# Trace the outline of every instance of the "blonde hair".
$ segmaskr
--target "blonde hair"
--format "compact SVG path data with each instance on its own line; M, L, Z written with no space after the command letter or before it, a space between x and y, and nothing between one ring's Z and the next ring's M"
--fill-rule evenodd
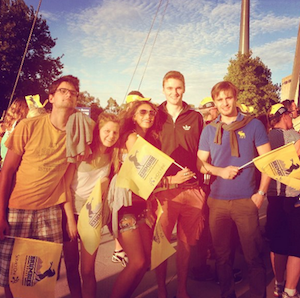
M7 130L10 130L13 126L16 121L18 122L26 117L29 110L26 100L23 98L16 98L13 102L8 109L6 114L4 120L6 127Z

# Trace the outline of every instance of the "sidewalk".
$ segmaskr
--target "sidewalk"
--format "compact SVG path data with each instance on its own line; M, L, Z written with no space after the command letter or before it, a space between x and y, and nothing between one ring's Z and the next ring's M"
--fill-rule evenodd
M114 248L114 240L107 230L105 230L103 235L101 244L99 248L96 261L97 297L104 298L108 298L115 280L118 274L123 268L120 264L112 263L111 259ZM188 291L192 298L216 298L220 297L218 284L214 281L197 281L189 279L188 282ZM147 272L141 283L134 293L133 297L140 298L156 298L157 296L156 279L154 270L153 271ZM236 285L236 291L238 298L250 298L248 291L247 268L242 254L240 250L237 250L236 256L235 267L242 270L243 281ZM177 255L173 255L168 262L168 268L167 285L169 296L171 298L175 297L177 280L175 259ZM62 261L60 274L60 278L57 283L56 288L56 298L71 298L67 283L64 261ZM269 259L269 253L266 242L265 249L265 260L267 271L267 282L268 286L267 291L267 298L273 297L273 286L274 284L273 275ZM261 214L260 218L261 226L264 227L265 221L265 215L266 205L265 203L260 212ZM3 288L0 288L0 298L5 298ZM212 268L214 265L214 261L209 260L209 264ZM175 239L173 244L175 248L177 244ZM40 297L44 298L48 297Z

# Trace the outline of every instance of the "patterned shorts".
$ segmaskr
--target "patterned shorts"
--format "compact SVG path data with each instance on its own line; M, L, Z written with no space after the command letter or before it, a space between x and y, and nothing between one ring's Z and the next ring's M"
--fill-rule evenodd
M9 232L9 236L16 237L29 238L59 243L62 243L62 236L61 209L60 204L52 207L38 210L9 209L8 214L8 221L10 229ZM0 242L0 287L7 287L9 284L8 277L9 279L9 273L10 261L13 248L14 240L13 238L6 238Z

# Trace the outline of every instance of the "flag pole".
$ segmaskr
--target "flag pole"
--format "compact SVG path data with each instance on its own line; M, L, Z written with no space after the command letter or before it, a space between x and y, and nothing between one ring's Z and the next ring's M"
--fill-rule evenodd
M240 170L244 168L254 162L253 161L252 159L251 161L243 165L238 168Z
M174 161L173 162L174 164L183 170L184 170L184 167L183 167ZM195 176L191 176L197 180L197 177L194 175Z

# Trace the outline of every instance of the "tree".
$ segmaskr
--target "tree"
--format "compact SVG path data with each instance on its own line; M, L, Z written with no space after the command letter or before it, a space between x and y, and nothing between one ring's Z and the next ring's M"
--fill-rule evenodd
M252 53L250 50L249 54L243 54L239 53L236 55L236 59L231 59L228 68L228 72L224 78L224 79L232 82L239 90L238 101L248 106L253 106L256 114L258 115L266 113L269 107L273 104L279 101L280 95L279 97L280 87L272 83L270 69L263 63L259 57L252 58Z
M0 110L6 109L10 98L17 75L35 15L33 7L28 7L23 0L1 0L0 3L0 99ZM42 101L47 98L47 88L62 72L63 65L61 61L62 56L55 58L51 57L51 49L56 45L55 40L51 37L48 25L41 17L38 16L33 32L19 80L14 97L27 95L40 94Z
M118 114L120 110L120 108L118 104L115 99L114 99L110 97L107 102L108 103L105 109L106 111L111 113Z
M80 107L90 107L91 109L91 118L95 121L97 121L97 119L100 113L103 112L103 108L100 105L100 101L99 99L92 96L86 91L82 92L80 92L77 101L77 106Z

